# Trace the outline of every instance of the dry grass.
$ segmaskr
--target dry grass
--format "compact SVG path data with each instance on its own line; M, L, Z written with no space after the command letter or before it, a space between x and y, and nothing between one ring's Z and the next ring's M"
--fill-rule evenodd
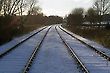
M15 34L15 38L17 36L21 36L25 34L29 34L28 33L33 31L43 26L43 25L38 24L34 24L32 25L24 25L23 30L16 35Z
M24 25L24 26L23 30L14 30L11 36L11 34L7 35L8 37L5 38L0 41L0 45L1 45L10 41L15 37L19 37L29 33L29 32L33 32L32 31L37 29L43 26L43 25L36 24L34 25Z
M102 29L96 28L98 29L77 29L69 27L66 27L66 28L75 33L86 38L93 40L99 43L100 44L101 44L106 47L109 48L110 48L110 30Z
M37 24L35 25L24 25L24 27L23 32L26 33L37 29L41 27L41 25Z

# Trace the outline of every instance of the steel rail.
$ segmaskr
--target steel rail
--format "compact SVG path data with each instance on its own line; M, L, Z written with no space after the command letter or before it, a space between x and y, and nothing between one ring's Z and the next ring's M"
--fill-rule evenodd
M12 47L12 48L7 49L5 52L1 53L0 54L0 60L2 58L10 52L14 50L15 48L16 50L16 46L17 47L32 37L42 31L48 27L45 27L40 30L34 33L20 42Z
M109 56L105 53L99 50L98 50L94 47L81 40L70 33L62 28L60 25L60 27L58 26L61 30L65 32L72 37L79 41L83 44L85 45L96 52L98 54L107 60L110 61L110 56Z
M72 57L75 58L75 61L76 59L77 63L81 69L84 73L91 73L89 71L83 63L79 58L75 52L72 48L70 45L69 47L69 45L62 36L59 32L57 28L55 27L56 30L60 37L62 41L65 45L67 48L67 49Z
M49 28L46 32L44 36L43 36L41 40L38 44L37 46L34 50L26 64L22 72L23 73L28 73L28 70L29 72L31 65L32 67L33 62L36 57L36 55L38 52L41 46L42 45L45 38L49 31L52 26L50 27Z

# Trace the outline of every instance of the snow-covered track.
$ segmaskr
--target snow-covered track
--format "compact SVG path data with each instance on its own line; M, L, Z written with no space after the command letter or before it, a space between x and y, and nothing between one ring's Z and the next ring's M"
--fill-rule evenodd
M22 40L18 43L12 47L8 49L7 49L4 51L0 53L0 59L5 56L5 55L9 53L15 49L17 48L15 47L17 47L28 40L29 39L40 32L47 28L48 27L45 27L36 32L32 34L28 37L26 37L26 38Z
M110 55L108 55L104 52L103 52L92 46L81 40L67 31L60 26L59 28L63 31L67 33L69 35L76 39L88 47L93 50L98 54L109 61L110 61Z
M55 26L53 26L50 30L45 38L41 47L40 48L39 52L37 53L37 57L35 58L33 63L28 73L37 73L35 72L40 73L81 73L83 72L79 69L77 64L69 54L67 48L66 50L66 46L62 43L62 40L61 40L59 35L58 34L55 29Z
M84 73L89 73L89 71L83 63L78 56L74 51L71 46L68 45L68 44L59 32L55 26L55 28L56 30L62 40L63 44L64 43L68 50L70 54L73 58L74 59L75 59L78 65L82 71Z
M27 73L29 70L33 62L35 57L36 57L36 55L38 52L45 38L49 31L51 27L50 27L42 38L40 42L39 42L37 46L31 55L26 65L25 64L25 68L24 68L22 73Z
M16 48L16 49L12 51L0 59L0 73L24 73L22 72L26 70L25 69L27 70L25 71L28 71L30 66L31 66L32 62L33 61L35 56L34 57L35 52L37 54L38 49L36 48L39 47L40 44L39 44L43 38L47 33L49 30L51 26L50 26L48 27L34 36L32 37L28 40L22 44L17 47ZM26 69L27 68L28 66L28 69ZM24 72L25 73L27 72L25 72Z
M89 48L89 47L78 40L70 35L67 35L69 34L61 29L62 28L57 27L57 29L63 38L65 42L70 46L68 47L72 47L71 48L76 54L80 60L87 69L89 72L90 73L110 73L110 61L98 54L99 53L94 52L94 50Z

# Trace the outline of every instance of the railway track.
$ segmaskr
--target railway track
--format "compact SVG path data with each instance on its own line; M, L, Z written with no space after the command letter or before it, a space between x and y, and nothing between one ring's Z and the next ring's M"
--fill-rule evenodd
M63 44L64 43L68 50L70 54L73 58L75 58L76 61L79 67L81 68L82 72L87 73L89 73L89 71L85 66L81 60L80 60L78 56L74 51L71 46L68 45L68 44L62 36L58 31L56 27L55 28L56 30L62 40Z
M26 70L27 72L29 68L32 63L32 62L34 59L35 54L37 53L38 49L35 48L40 47L39 45L41 45L41 40L44 39L44 38L49 30L50 30L51 26L48 27L44 30L43 30L34 36L32 37L28 40L14 49L14 50L9 53L1 58L0 61L0 73L24 73L22 72L26 73Z
M25 68L24 68L22 73L27 73L29 70L36 56L36 55L40 48L45 38L51 27L50 27L42 38L41 40L31 55L26 65L25 64Z
M53 26L47 35L44 41L43 42L43 43L38 53L36 58L35 59L33 64L29 72L30 73L36 73L34 72L43 73L82 73L82 72L78 67L78 66L75 61L68 53L68 51L65 46L62 42L58 34L55 29L55 26ZM81 65L82 65L82 64L80 61ZM79 62L79 59L78 60Z
M69 34L68 36L68 32L66 32L62 29L58 27L57 26L57 31L61 32L59 34L64 43L67 44L67 45L71 51L72 52L73 50L73 54L74 52L77 56L79 60L80 58L80 60L84 66L84 68L81 69L84 71L86 71L87 69L87 72L92 73L110 73L110 69L109 71L110 67L110 63L109 60L104 58L100 55L98 53L94 52L95 51L91 49L90 50L88 46L84 44L80 41L78 40L74 37ZM73 37L72 38L74 39L67 39L69 38ZM84 69L85 67L85 70Z
M110 56L106 54L106 53L101 51L90 45L85 42L74 36L73 35L62 28L61 29L61 25L59 28L63 31L67 33L69 35L76 39L88 47L93 50L98 54L109 61L110 61Z
M103 55L97 52L93 52L95 51L91 47L68 32L61 27L54 25L56 26L52 26L46 27L40 30L34 34L27 38L22 42L17 45L14 46L12 50L8 49L10 51L5 51L7 52L3 54L5 55L0 55L0 73L32 73L36 72L41 73L110 73L110 61L108 57L107 58Z
M7 49L4 51L0 53L0 59L5 56L5 55L9 53L15 49L22 44L35 35L47 28L48 27L45 27L40 30L34 33L28 37L24 39L17 44L15 45L11 48Z

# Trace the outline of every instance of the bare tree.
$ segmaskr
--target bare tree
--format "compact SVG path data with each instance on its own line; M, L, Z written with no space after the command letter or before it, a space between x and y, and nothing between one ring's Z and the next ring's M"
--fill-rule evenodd
M23 32L25 22L26 22L28 15L26 16L22 15L24 14L28 13L26 12L32 9L36 6L37 0L0 0L0 35L4 35L2 36L0 36L0 40L6 39L7 37L7 39L12 37L14 33L15 29L17 32L15 33L19 32ZM4 39L1 39L2 38Z
M110 0L95 0L95 2L93 7L96 11L97 9L98 14L100 15L109 14L110 12Z
M28 12L28 15L23 17L23 16L21 17L21 25L23 28L27 20L27 21L30 14L30 10L36 9L36 10L34 10L34 12L36 11L36 12L39 11L39 9L37 9L38 6L37 6L37 3L38 1L37 0L27 0L26 1L24 0L25 4L26 7L25 8L21 8L21 13L23 10L26 10L25 13ZM22 5L21 5L22 6ZM36 7L36 8L35 8ZM22 14L21 15L22 15Z
M70 13L75 14L79 14L83 15L84 11L84 9L82 8L76 8Z
M98 21L101 25L102 20L103 22L103 17L105 14L109 14L110 12L110 0L95 0L95 2L93 6L93 8L97 11L98 15Z
M0 10L1 12L3 1L3 0L0 0Z
M28 15L32 14L34 12L38 12L38 11L42 9L38 6L36 6L36 3L39 1L34 0L30 0L29 2Z
M25 22L26 21L28 16L27 15L26 17L22 15L27 13L26 12L36 6L37 0L0 0L0 15L3 16L0 21L2 23L3 23L4 28L5 27L7 23L14 21L14 19L18 19L19 22L14 23L16 24L19 23L20 28L23 29ZM15 16L18 15L20 16Z
M17 15L21 15L25 12L29 10L35 6L37 2L36 0L0 0L0 9L1 13L5 16L6 15L15 15L13 14Z
M19 13L19 8L21 8L21 6L20 6L22 2L20 1L22 0L3 0L2 3L1 9L1 13L5 16L6 15L12 15L17 14L18 11ZM23 6L22 5L22 7L23 7Z
M42 9L38 6L33 7L30 11L29 9L28 13L30 15L37 15L43 13L41 11Z
M98 16L97 11L92 8L89 8L86 13L85 19L87 20L85 21L88 21L92 24L98 21L97 18L98 20Z
M82 8L76 8L68 15L67 20L67 24L72 27L74 28L79 27L80 27L80 24L81 26L84 20L84 16L83 18L84 13L84 9Z

